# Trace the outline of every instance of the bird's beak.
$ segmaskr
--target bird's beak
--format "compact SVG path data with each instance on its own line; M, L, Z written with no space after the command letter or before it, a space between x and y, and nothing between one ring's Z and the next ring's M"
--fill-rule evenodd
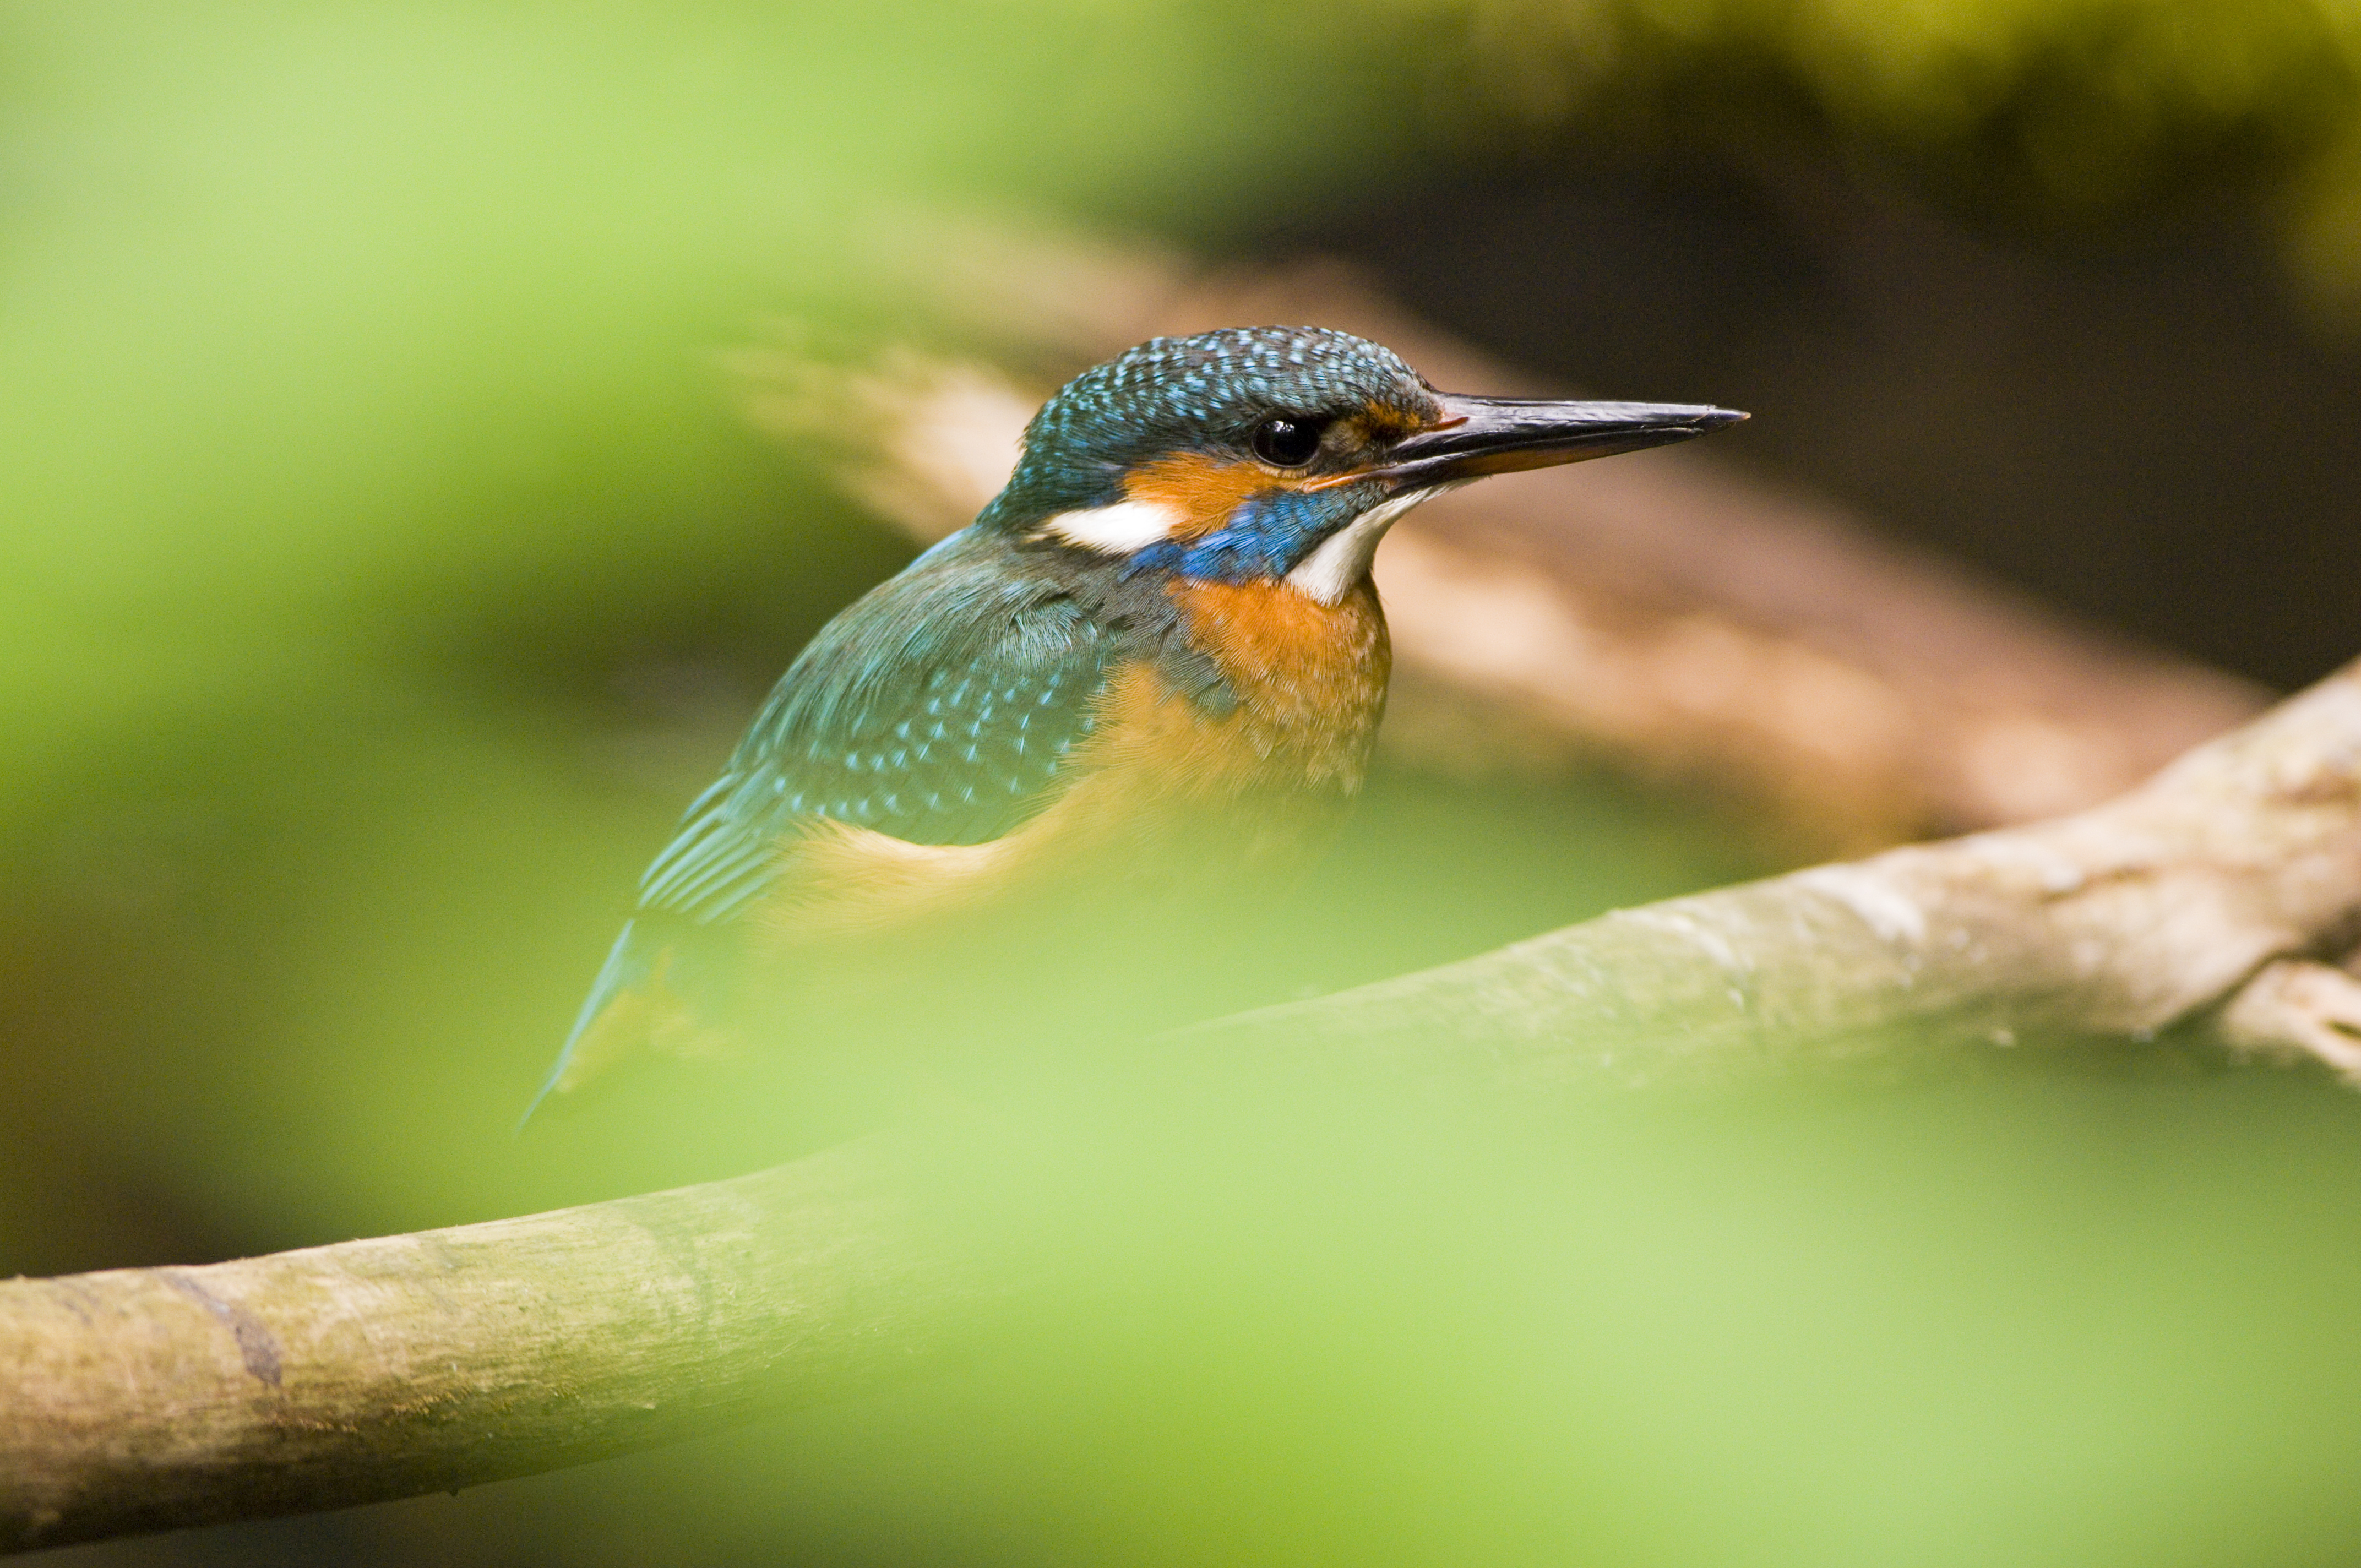
M1707 406L1598 401L1547 401L1496 399L1444 394L1442 422L1398 442L1376 468L1355 477L1385 478L1402 489L1586 460L1690 439L1750 417L1742 412Z

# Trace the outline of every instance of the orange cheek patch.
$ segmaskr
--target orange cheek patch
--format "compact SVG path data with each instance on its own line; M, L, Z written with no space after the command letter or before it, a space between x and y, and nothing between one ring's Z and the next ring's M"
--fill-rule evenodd
M1143 466L1132 473L1126 486L1126 499L1166 506L1181 520L1173 530L1173 538L1188 542L1221 529L1246 499L1260 492L1288 488L1252 462L1219 459L1203 454L1180 453Z

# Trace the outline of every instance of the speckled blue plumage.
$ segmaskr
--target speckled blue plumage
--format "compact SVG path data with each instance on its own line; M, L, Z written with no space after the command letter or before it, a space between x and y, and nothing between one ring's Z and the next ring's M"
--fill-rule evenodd
M1026 430L1024 455L1007 488L983 514L984 522L1016 527L1056 512L1101 505L1117 498L1129 469L1171 453L1226 446L1244 457L1246 438L1257 422L1274 412L1311 413L1376 406L1422 416L1433 408L1433 393L1393 351L1350 334L1323 328L1268 326L1151 340L1074 378L1038 412Z
M1172 645L1176 618L1169 600L1129 579L1167 571L1231 582L1277 575L1367 502L1347 488L1321 492L1274 491L1249 503L1233 522L1185 545L1156 545L1118 565L1008 537L1050 511L1111 499L1136 464L1245 437L1270 411L1389 406L1422 412L1433 394L1391 350L1327 329L1264 327L1152 340L1073 378L1032 420L1012 482L972 528L945 541L832 621L794 662L718 782L691 808L677 837L642 878L642 905L709 923L740 914L779 871L778 844L798 820L837 819L923 844L979 843L1002 835L1038 809L1064 759L1090 729L1092 705L1118 658L1156 660L1178 685L1218 707L1224 700L1205 666Z
M1096 697L1116 663L1143 658L1169 663L1182 690L1214 678L1177 645L1175 614L1111 568L1064 554L1015 549L1005 535L972 527L941 543L830 621L788 668L718 780L692 804L677 834L642 876L636 910L610 952L535 1103L561 1079L584 1032L618 994L644 983L663 962L667 988L717 1018L730 1012L744 916L790 869L788 848L807 825L833 819L924 845L985 842L1017 827L1047 804L1074 748L1092 732Z
M832 620L790 666L716 784L690 809L680 835L642 878L641 903L708 922L738 915L779 871L779 843L798 821L832 819L925 844L977 843L997 837L1029 815L1069 752L1092 729L1092 700L1129 638L1092 615L1071 576L1008 562L1002 542L971 530L954 537Z

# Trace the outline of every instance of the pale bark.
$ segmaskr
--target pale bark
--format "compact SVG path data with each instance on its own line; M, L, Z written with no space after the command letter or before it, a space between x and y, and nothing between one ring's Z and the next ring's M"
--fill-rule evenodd
M2356 1069L2350 990L2304 957L2335 958L2361 939L2361 663L2182 759L2145 785L2102 806L2055 821L1924 845L1609 915L1463 962L1204 1026L1202 1035L1333 1040L1343 1050L1443 1061L1473 1053L1517 1080L1717 1078L1916 1041L2012 1043L2037 1032L2153 1034L2256 984L2224 1032L2235 1047L2315 1055L2343 1072ZM2313 983L2290 987L2287 959Z
M648 1447L728 1424L766 1407L874 1385L920 1364L990 1316L986 1288L957 1240L913 1221L896 1158L875 1145L854 1146L737 1179L511 1220L346 1243L204 1266L128 1269L0 1283L0 1552L442 1491Z
M951 1172L895 1154L909 1141L862 1145L741 1179L531 1217L192 1268L128 1270L0 1284L0 1547L27 1547L450 1488L670 1441L769 1407L870 1388L975 1337L1044 1278L1044 1254L1024 1246L983 1258L977 1237L1008 1231L936 1205ZM1457 965L1206 1027L1180 1043L1219 1069L1227 1046L1469 1075L1512 1083L1725 1079L1877 1050L2020 1041L2055 1031L2150 1032L2229 1001L2235 1043L2352 1063L2349 995L2334 985L2290 984L2288 963L2345 951L2361 930L2361 664L2193 753L2122 800L2057 822L1929 845L1609 916Z

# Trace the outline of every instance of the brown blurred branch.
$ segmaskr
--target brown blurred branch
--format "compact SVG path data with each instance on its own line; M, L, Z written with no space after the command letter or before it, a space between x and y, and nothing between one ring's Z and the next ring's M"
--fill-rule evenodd
M2081 808L2129 787L2184 750L2260 709L2264 693L2189 661L2115 641L1885 538L1839 508L1746 476L1714 453L1684 449L1496 480L1424 507L1396 532L1378 560L1397 651L1396 693L1383 744L1419 765L1455 771L1549 771L1596 756L1653 776L1701 781L1749 796L1810 850L1854 852L1924 833L2006 825ZM903 265L902 283L1007 346L1000 358L1041 369L1027 386L994 368L902 356L862 374L825 376L792 350L744 356L756 420L799 440L856 425L875 441L853 464L855 491L923 539L963 524L1004 479L1021 425L1054 378L1148 335L1262 321L1312 322L1355 331L1394 345L1440 386L1540 395L1556 390L1449 337L1334 267L1210 275L1169 255L911 219L876 242L883 265ZM1711 387L1614 391L1711 400ZM871 417L840 418L849 399Z
M981 1262L972 1224L919 1218L908 1197L932 1189L884 1143L872 1142L741 1179L521 1219L187 1268L127 1270L0 1284L0 1548L15 1549L399 1497L549 1468L674 1440L766 1407L861 1391L973 1338L1040 1277L1038 1255ZM2353 666L2108 806L2053 823L1971 837L1620 913L1460 964L1209 1026L1190 1037L1215 1071L1279 1046L1356 1062L1453 1069L1510 1083L1717 1077L1910 1045L2011 1040L2036 1029L2149 1032L2225 1001L2224 1031L2240 1047L2320 1056L2351 1074L2361 1060L2351 977L2317 962L2361 935L2361 665Z

